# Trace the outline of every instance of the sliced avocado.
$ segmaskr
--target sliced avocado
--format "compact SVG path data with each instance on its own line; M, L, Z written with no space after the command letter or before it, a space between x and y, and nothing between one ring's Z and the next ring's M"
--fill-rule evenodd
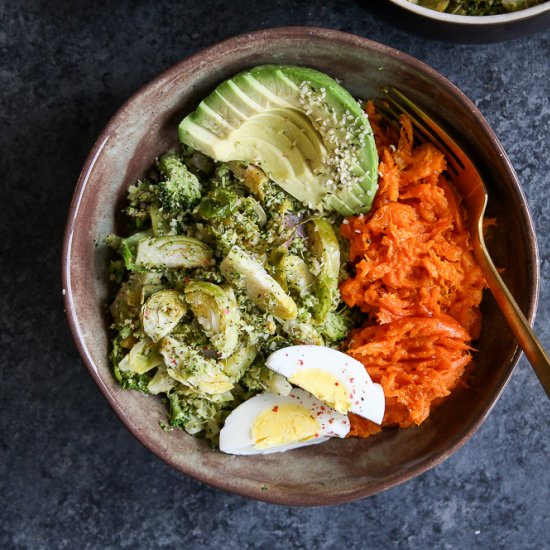
M240 161L259 166L271 179L296 198L312 208L334 210L344 215L368 212L377 188L378 159L372 129L362 108L349 92L329 76L316 70L297 66L263 65L243 72L223 82L189 115L180 123L179 136L181 141L219 161Z

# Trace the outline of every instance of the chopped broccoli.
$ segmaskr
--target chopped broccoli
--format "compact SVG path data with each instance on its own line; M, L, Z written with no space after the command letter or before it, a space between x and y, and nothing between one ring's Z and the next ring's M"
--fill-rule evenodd
M129 336L130 332L130 326L128 326L121 330L117 336L113 341L113 348L110 355L111 360L113 364L115 377L123 389L132 389L140 391L143 393L149 393L147 386L152 376L151 372L140 374L130 371L123 371L119 368L119 364L125 356L127 352L122 345L123 340Z
M115 376L123 389L130 389L137 390L145 394L149 393L148 385L152 377L150 373L139 374L131 372L122 372L118 367L114 367Z
M181 429L185 429L185 426L189 420L189 414L186 414L182 408L180 401L176 393L170 393L169 396L169 402L170 406L169 413L169 417L170 425L181 428Z
M209 440L216 438L225 418L241 399L236 401L231 393L215 396L208 399L198 394L192 389L179 385L176 391L168 393L169 405L169 425L182 429L193 435L201 433Z
M206 221L213 219L221 219L230 217L237 209L239 205L239 198L235 191L222 188L215 188L214 190L202 198L197 208L197 213L199 217Z
M149 218L149 211L150 205L156 201L156 197L153 191L154 187L150 181L146 180L140 180L128 188L128 195L129 205L126 210L126 213L135 220L137 227L141 227Z
M283 376L273 371L265 366L261 358L257 358L245 373L240 381L244 387L250 391L255 392L263 391L275 393L282 395L288 395L292 387Z
M234 189L237 180L234 177L227 164L223 163L219 163L216 167L213 175L211 179L211 183L214 188Z
M322 327L322 332L329 340L339 341L343 340L347 335L350 329L354 324L351 310L346 307L338 311L330 313L326 321Z
M162 207L173 210L189 210L201 199L201 185L197 177L189 171L183 162L179 159L177 155L168 153L162 156L158 162L159 169L166 179L159 182L156 188L157 189L158 199Z
M114 250L118 250L121 245L123 239L120 237L114 234L110 234L105 237L105 244Z
M124 261L120 260L111 260L109 267L109 280L119 285L121 284L124 278L125 272L125 265Z

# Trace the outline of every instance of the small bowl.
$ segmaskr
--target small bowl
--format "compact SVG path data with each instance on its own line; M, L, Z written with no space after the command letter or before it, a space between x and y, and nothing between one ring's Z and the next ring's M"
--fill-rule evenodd
M397 26L410 31L430 38L463 43L487 43L507 40L524 36L550 28L550 1L525 9L500 15L482 16L471 16L457 15L441 12L416 5L406 0L387 0L381 4L375 3L374 9L379 10L381 14L386 16Z
M514 295L529 319L534 317L538 288L538 262L536 240L522 190L503 148L474 104L440 74L408 55L368 40L332 30L296 27L266 30L233 38L185 59L144 87L121 107L98 138L82 170L69 212L63 251L63 276L67 316L76 344L90 372L106 398L125 425L147 448L178 470L208 484L252 498L289 505L327 505L363 498L403 482L443 461L472 436L488 414L511 375L520 353L492 298L488 294L483 301L484 328L477 346L476 367L466 387L457 391L419 427L405 430L389 430L365 440L349 438L285 453L251 457L230 456L209 448L207 442L177 430L164 432L158 424L166 418L165 406L155 397L121 389L114 377L109 362L108 307L113 291L106 277L110 254L103 244L106 235L117 230L117 220L129 185L142 176L157 156L177 143L177 123L221 81L243 69L268 62L311 66L339 78L357 98L379 97L384 86L395 85L439 119L462 144L479 166L490 191L490 214L498 219L498 237L491 242L492 253Z

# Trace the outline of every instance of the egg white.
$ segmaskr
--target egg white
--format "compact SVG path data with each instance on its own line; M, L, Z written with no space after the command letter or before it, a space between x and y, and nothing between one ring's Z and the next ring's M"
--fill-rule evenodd
M385 407L385 400L383 390L380 384L374 383L368 374L363 364L345 353L324 346L308 345L298 345L280 349L271 354L266 361L267 367L289 379L297 372L305 370L316 369L323 371L333 376L346 388L351 404L350 411L377 424L381 423L384 415Z
M229 454L242 455L267 454L285 451L310 445L322 443L333 437L343 438L349 433L350 425L348 417L332 409L327 405L317 399L308 392L299 388L293 388L287 397L271 393L265 393L254 396L241 404L228 416L220 433L219 446L221 451ZM263 449L256 448L252 435L252 429L255 419L264 411L283 404L300 405L310 412L312 417L316 419L319 425L319 436L308 440L295 442Z

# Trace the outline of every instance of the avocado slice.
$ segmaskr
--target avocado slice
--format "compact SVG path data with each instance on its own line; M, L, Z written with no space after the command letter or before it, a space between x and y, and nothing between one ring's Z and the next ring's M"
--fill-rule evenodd
M349 92L328 75L310 68L279 65L262 65L243 72L223 82L199 104L198 108L180 123L179 136L181 141L218 161L240 161L259 166L279 186L309 207L319 210L333 210L345 215L364 213L370 209L377 187L378 158L373 133L366 115L360 105Z

